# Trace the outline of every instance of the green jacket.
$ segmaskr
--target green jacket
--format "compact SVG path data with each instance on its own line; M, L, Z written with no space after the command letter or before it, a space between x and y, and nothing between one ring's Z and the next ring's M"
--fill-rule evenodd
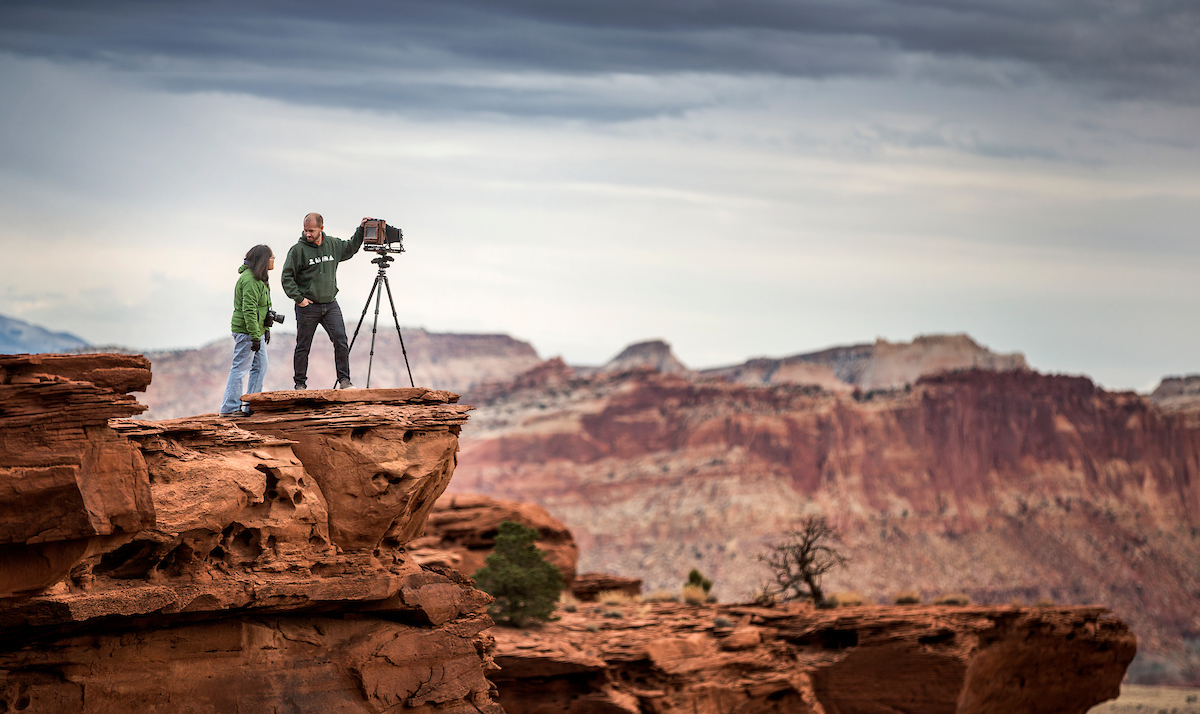
M310 242L302 235L289 251L283 267L281 280L284 291L293 301L298 302L305 298L317 303L331 303L337 295L336 272L339 263L348 259L358 252L363 242L363 230L360 225L350 242L323 234L322 244L318 246Z
M260 338L264 331L264 322L268 309L272 306L268 284L255 278L248 265L242 265L239 269L240 275L234 289L234 309L231 324L231 332L247 334L252 338Z

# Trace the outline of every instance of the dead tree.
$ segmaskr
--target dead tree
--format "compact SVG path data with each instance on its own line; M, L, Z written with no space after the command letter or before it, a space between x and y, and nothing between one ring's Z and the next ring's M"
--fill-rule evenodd
M768 553L758 558L770 569L771 581L767 587L768 592L784 601L811 599L818 606L823 604L825 599L821 586L821 578L832 569L846 566L850 561L831 545L841 539L837 529L830 525L823 516L808 516L800 523L800 528L786 532L786 540L771 547Z

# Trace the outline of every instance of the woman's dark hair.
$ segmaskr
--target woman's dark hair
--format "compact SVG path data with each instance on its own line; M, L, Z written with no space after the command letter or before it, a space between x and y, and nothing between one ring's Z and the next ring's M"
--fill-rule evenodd
M268 281L268 268L270 260L273 256L273 252L266 244L261 244L255 246L248 251L245 257L245 265L249 266L250 270L255 278L265 283Z

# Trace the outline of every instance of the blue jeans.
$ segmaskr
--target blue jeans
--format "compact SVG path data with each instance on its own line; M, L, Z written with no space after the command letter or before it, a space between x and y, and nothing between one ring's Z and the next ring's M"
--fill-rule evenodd
M252 351L250 334L234 333L234 349L233 360L220 411L220 415L230 415L244 410L248 411L248 405L241 401L241 395L261 392L268 365L268 361L265 341L261 343L259 351ZM248 390L243 393L242 388L247 372L249 372L249 381Z

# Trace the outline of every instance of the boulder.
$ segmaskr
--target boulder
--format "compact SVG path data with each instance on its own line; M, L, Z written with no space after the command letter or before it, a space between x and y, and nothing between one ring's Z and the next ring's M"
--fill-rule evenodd
M642 579L599 573L585 573L580 575L570 587L572 594L581 601L595 601L599 593L607 591L621 592L633 598L641 595Z

